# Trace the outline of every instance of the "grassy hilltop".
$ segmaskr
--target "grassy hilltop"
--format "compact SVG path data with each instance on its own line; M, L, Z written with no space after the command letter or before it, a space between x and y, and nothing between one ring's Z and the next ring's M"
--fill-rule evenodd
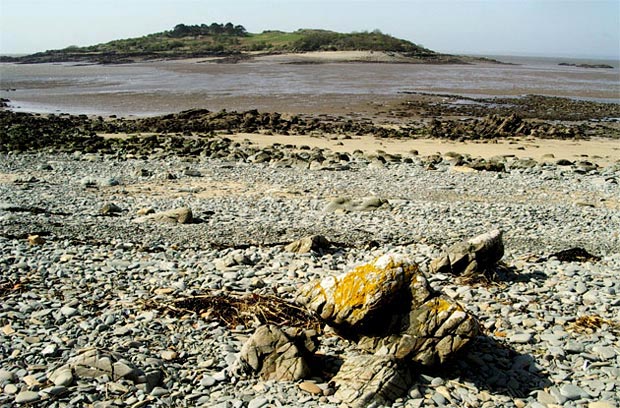
M242 57L246 55L320 51L365 51L394 52L413 59L422 60L435 60L441 55L406 40L396 38L376 30L371 32L341 33L326 30L308 29L301 29L294 32L266 31L257 34L247 32L243 26L238 25L213 23L209 25L177 25L173 29L136 38L125 39L84 47L71 46L60 50L51 50L17 58L3 57L2 61L29 63L78 61L108 63L120 63L156 59L174 59L198 57Z

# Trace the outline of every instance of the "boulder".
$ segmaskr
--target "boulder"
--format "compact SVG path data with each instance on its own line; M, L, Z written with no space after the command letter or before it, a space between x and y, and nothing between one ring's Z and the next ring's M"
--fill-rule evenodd
M441 364L479 333L479 327L475 318L464 310L458 303L446 296L436 296L418 306L414 306L400 322L402 328L395 334L380 331L371 335L361 337L358 342L358 346L370 352L384 354L393 355L397 358L417 363L426 366Z
M479 333L479 325L476 319L454 300L432 290L426 279L415 263L402 255L386 254L365 265L360 266L347 273L311 282L298 289L296 302L306 307L333 328L337 333L371 353L394 356L399 359L429 366L442 363Z
M408 367L392 356L359 355L346 359L336 376L331 379L338 389L334 395L341 402L352 408L362 408L371 405L388 405L405 394L412 384L412 376Z
M377 197L367 197L361 200L356 200L346 197L339 197L334 199L333 199L328 203L324 209L325 212L338 212L367 211L373 211L382 208L390 208L389 200Z
M449 247L443 255L433 260L430 264L429 270L433 273L439 272L446 273L450 273L461 276L469 276L477 272L483 272L503 258L504 248L501 231L496 229L459 243Z
M283 330L274 325L263 325L258 328L242 348L240 355L233 369L242 373L257 373L265 380L295 381L309 377L311 373L311 369L308 359L316 348L315 340L316 332L290 328L292 329Z
M386 254L365 265L361 265L349 272L336 276L331 276L321 280L309 282L300 288L297 293L296 302L306 307L333 327L347 330L355 328L376 310L380 309L395 298L397 293L408 286L414 276L419 273L417 265L410 262L402 256L393 254Z
M117 205L113 203L106 203L99 209L99 213L103 215L113 215L117 214L122 213L123 210Z
M317 252L328 249L330 245L329 240L321 235L315 235L302 238L289 244L284 248L286 252L304 253L308 253L312 251Z
M179 208L157 213L155 213L148 215L135 219L135 222L139 223L141 222L152 221L177 224L188 224L193 221L193 217L191 209L187 207L181 207Z

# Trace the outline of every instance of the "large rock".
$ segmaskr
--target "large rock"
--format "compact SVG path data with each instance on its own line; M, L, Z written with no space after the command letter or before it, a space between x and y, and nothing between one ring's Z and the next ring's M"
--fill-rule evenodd
M325 212L338 212L345 213L353 211L373 211L382 208L390 208L389 200L377 197L367 197L361 200L356 200L346 197L339 197L334 199L333 199L328 203L324 209Z
M152 221L177 224L175 223L183 224L187 224L193 222L193 217L191 209L187 207L178 208L166 211L152 214L148 215L135 219L135 222L141 222Z
M321 235L315 235L302 238L289 244L284 249L289 252L302 253L308 253L312 251L317 252L328 249L330 245L329 240Z
M335 328L348 329L355 328L375 311L380 309L395 299L397 293L402 289L408 287L414 276L419 274L418 267L400 255L386 254L365 265L360 266L347 273L336 276L331 276L321 280L310 282L300 288L297 294L296 302L307 307L311 311Z
M242 348L240 355L235 365L235 370L248 373L253 372L257 373L265 380L273 380L294 381L309 377L311 373L311 368L308 359L316 348L315 342L316 331L304 331L300 329L291 329L283 330L274 325L263 325L258 328Z
M504 252L504 248L501 231L497 229L456 244L448 248L442 256L433 260L430 265L430 270L432 273L439 272L446 272L454 274L467 276L479 272L483 272L498 262L503 256Z
M372 404L379 405L389 405L396 399L404 395L412 384L412 376L409 369L392 356L359 355L346 359L336 376L331 379L338 388L334 396L349 407L358 408L366 407Z
M468 313L455 300L433 291L415 263L400 255L386 254L366 265L360 266L345 274L308 283L299 289L296 301L320 317L338 333L349 340L357 342L360 347L374 354L392 355L399 359L426 365L432 365L443 362L479 333L479 326L474 316Z
M418 306L414 305L407 315L400 321L401 327L400 331L393 333L389 331L379 331L370 335L362 336L357 343L361 348L374 353L393 355L397 358L415 362L427 366L443 363L457 351L479 333L479 327L475 318L464 310L458 303L446 296L437 296Z
M90 349L69 360L67 364L58 368L49 374L48 378L54 383L70 384L74 378L80 379L106 377L112 381L117 381L123 379L138 382L141 372L133 364L126 360L124 360L120 354L97 349Z

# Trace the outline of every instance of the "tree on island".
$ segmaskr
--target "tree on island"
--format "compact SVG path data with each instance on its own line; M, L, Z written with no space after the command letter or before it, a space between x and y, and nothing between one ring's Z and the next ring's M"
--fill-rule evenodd
M166 33L169 37L179 38L193 36L219 36L223 35L230 36L247 36L247 30L241 25L234 25L229 22L225 24L213 23L210 25L205 24L197 25L192 25L178 24L170 31Z

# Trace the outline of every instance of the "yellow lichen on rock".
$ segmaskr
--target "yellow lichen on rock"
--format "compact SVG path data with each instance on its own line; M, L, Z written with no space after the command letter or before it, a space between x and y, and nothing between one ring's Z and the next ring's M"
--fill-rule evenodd
M378 300L377 295L381 292L384 287L399 288L406 282L409 282L414 272L417 271L417 266L403 257L389 254L376 258L373 262L359 266L336 279L333 295L334 302L337 306L356 308L373 303Z
M450 311L451 308L455 310L463 310L457 303L451 303L440 297L432 299L429 303L430 308L438 314L444 312Z
M386 254L367 264L359 266L344 274L326 277L319 281L314 281L302 286L298 292L297 301L315 313L343 337L357 342L360 348L369 352L393 355L397 358L428 366L443 362L478 334L480 326L475 317L466 311L458 302L444 294L434 291L417 265L404 255Z
M374 294L378 288L386 282L388 275L379 270L372 264L367 264L358 267L345 275L339 280L337 280L333 294L334 302L339 306L358 307L366 303L369 295Z
M359 266L347 273L336 277L329 281L323 280L321 284L327 303L333 304L336 317L338 321L347 321L351 326L361 320L383 300L390 299L392 295L410 282L412 277L418 270L417 265L405 257L392 254L386 254L367 264Z
M298 301L303 304L326 320L337 325L353 326L365 319L368 314L386 302L390 301L397 292L408 286L418 271L417 265L405 256L393 254L385 254L367 264L359 266L348 272L340 275L327 277L317 282L313 282L301 288L298 295Z

